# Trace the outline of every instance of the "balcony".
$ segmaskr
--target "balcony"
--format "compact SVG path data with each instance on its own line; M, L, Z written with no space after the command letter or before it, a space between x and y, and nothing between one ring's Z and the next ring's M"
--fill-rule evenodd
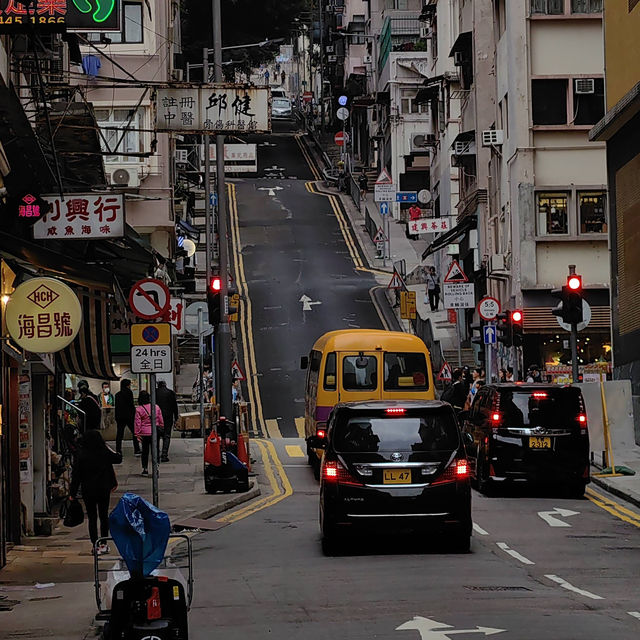
M427 49L427 41L421 35L423 26L418 19L418 15L412 12L395 12L391 15L387 14L384 22L379 40L378 69L384 68L390 53L400 51L412 51L425 52Z

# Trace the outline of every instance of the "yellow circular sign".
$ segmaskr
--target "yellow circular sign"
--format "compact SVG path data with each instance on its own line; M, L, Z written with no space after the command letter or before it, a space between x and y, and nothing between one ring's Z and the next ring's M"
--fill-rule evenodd
M78 333L82 322L82 310L78 297L70 287L61 281L53 278L38 277L31 279L17 287L7 303L5 316L8 331L12 339L22 348L33 353L52 353L62 350L72 342Z

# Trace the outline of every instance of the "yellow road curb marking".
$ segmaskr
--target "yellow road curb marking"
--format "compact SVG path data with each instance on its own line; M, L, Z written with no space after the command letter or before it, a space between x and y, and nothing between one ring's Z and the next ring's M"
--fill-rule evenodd
M369 291L370 296L371 300L382 323L385 330L390 331L392 330L383 313L378 302L375 297L374 291L383 287L379 286L373 286Z
M282 438L282 435L280 431L278 421L275 419L266 419L265 422L267 433L270 438Z
M285 448L287 453L289 457L294 458L304 458L305 455L302 449L299 445L286 445Z
M590 501L617 518L622 520L639 528L640 528L640 515L632 511L612 500L588 488L586 491L586 496Z
M294 419L295 423L296 429L300 438L305 438L305 418L303 417L297 417Z

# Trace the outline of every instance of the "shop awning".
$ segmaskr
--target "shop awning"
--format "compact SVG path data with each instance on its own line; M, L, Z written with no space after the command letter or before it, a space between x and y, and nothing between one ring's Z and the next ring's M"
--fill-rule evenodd
M453 57L456 52L470 52L472 44L472 34L471 30L466 32L461 32L458 36L451 49L448 57Z
M83 312L83 322L79 333L70 346L58 353L57 362L58 368L65 373L71 373L87 377L108 380L118 379L112 368L112 358L110 348L109 325L109 297L103 292L87 289L75 289L80 300Z
M422 255L423 260L437 251L455 242L469 230L475 228L477 225L477 219L476 215L468 215L458 225L446 233L442 235L429 245Z

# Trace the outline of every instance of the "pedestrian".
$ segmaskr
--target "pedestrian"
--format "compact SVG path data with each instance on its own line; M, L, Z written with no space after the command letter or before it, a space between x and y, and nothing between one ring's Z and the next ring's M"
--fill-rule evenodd
M79 449L74 461L70 489L70 499L75 501L80 488L85 506L88 522L89 536L93 546L93 553L100 555L110 552L107 543L100 544L96 550L95 545L98 538L98 516L100 520L100 537L104 538L109 536L109 525L108 520L110 501L110 496L117 486L117 482L113 465L122 462L122 455L109 448L98 430L88 430L80 441Z
M507 368L505 382L514 382L513 368L509 365Z
M360 194L361 200L365 200L368 189L368 180L365 169L363 168L359 177L358 178L358 183L360 190Z
M175 392L167 387L166 382L162 380L158 382L156 397L157 404L160 408L162 415L164 424L162 438L162 445L161 462L169 462L168 454L173 426L179 415L177 400Z
M507 381L507 373L506 369L502 368L501 367L499 374L499 382L503 383Z
M431 311L438 311L440 294L440 288L439 279L434 266L431 266L427 275L427 295Z
M450 403L457 412L462 411L465 404L468 392L468 385L465 381L463 370L456 368L452 374L452 385L443 393L441 398L442 400Z
M150 399L150 395L146 390L142 390L139 394L135 417L135 434L142 446L141 458L142 466L142 476L148 476L148 463L149 451L152 444L151 410ZM156 403L155 410L156 428L159 435L164 425L162 413L159 406Z
M269 82L270 74L268 69L266 69L264 73L265 85L268 86L269 86Z
M131 431L135 457L141 455L139 442L134 433L134 424L136 411L133 393L131 390L131 380L125 378L120 381L120 389L115 396L115 418L117 427L116 444L116 451L122 453L122 442L126 427Z
M95 429L100 429L101 425L102 413L97 396L91 392L87 381L81 380L78 384L78 390L80 394L80 399L78 403L78 408L82 411L83 423L82 433L88 430Z
M283 86L285 85L286 73L284 70L282 70L281 75L281 83Z

